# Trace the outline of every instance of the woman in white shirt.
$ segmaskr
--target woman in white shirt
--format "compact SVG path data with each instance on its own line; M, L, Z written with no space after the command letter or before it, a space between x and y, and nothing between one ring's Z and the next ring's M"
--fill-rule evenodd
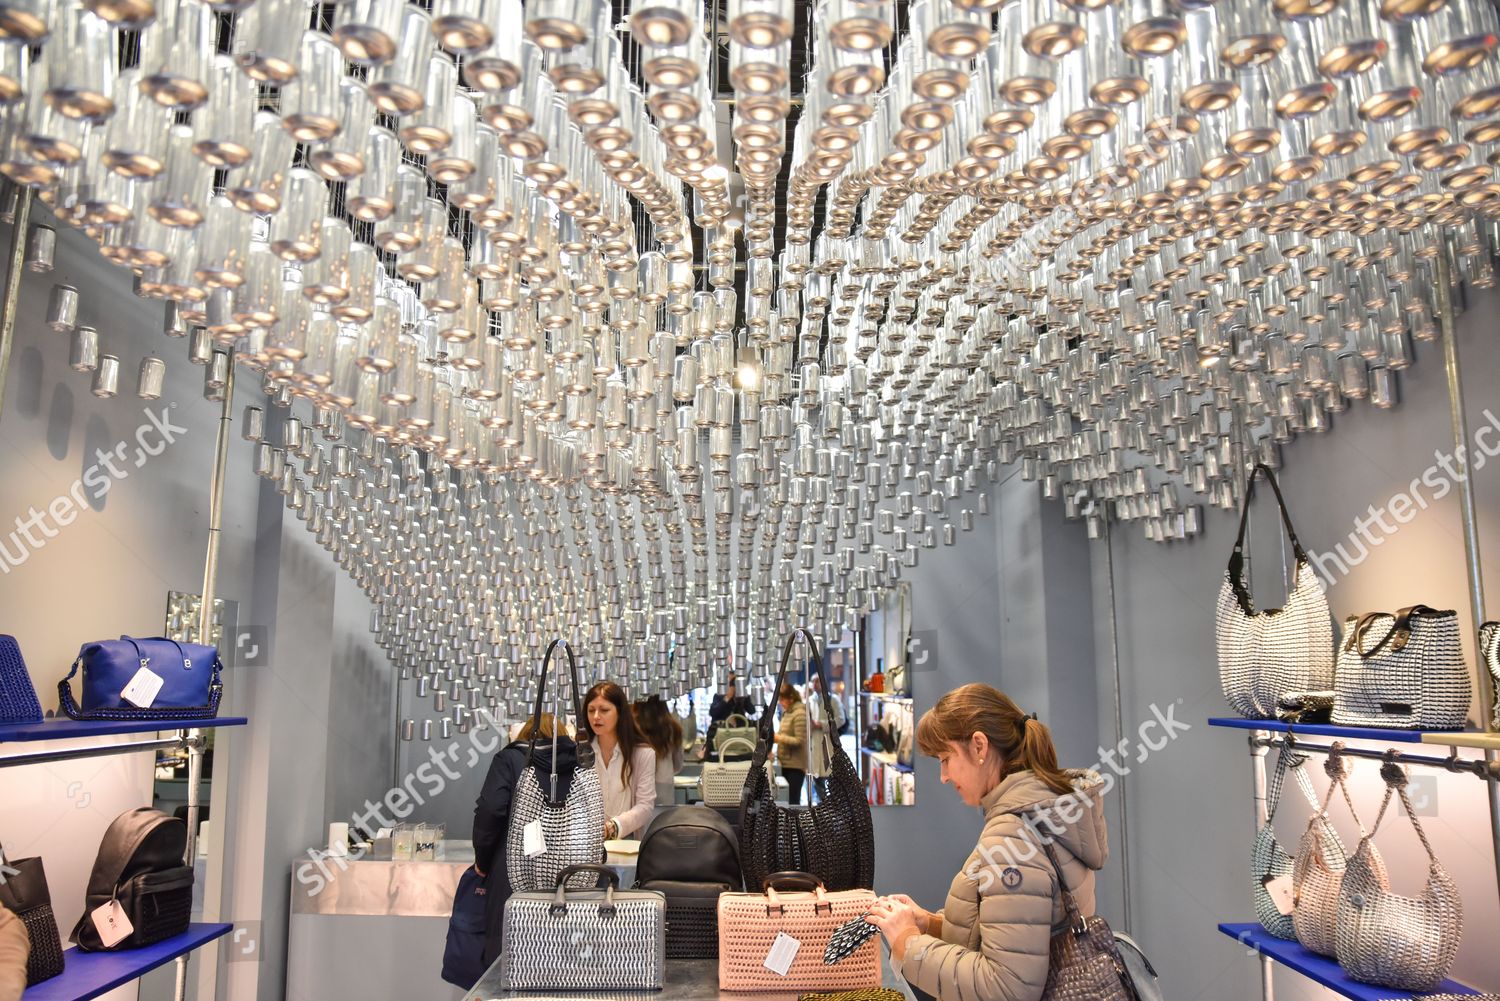
M580 739L591 740L594 750L594 766L599 777L603 794L605 821L604 836L606 840L630 838L642 831L651 818L656 804L656 753L636 727L629 702L623 690L616 683L605 681L590 687L584 698L586 732L579 734Z

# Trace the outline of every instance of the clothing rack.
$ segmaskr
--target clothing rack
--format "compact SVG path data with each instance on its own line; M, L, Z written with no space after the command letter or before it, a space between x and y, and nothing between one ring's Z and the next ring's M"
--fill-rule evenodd
M1458 757L1458 746L1450 747L1448 756L1411 755L1393 747L1384 751L1346 746L1338 749L1343 756L1418 765L1442 769L1455 774L1466 773L1491 782L1500 782L1500 764L1491 758L1469 759ZM1306 743L1289 730L1284 736L1276 736L1257 732L1250 737L1251 748L1264 748L1281 747L1300 752L1328 754L1336 750L1332 745Z

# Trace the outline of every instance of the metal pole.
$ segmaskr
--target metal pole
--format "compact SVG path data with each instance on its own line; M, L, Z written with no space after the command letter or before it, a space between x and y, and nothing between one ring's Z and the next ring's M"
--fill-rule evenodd
M0 756L0 768L14 766L53 763L61 761L138 752L148 750L175 748L183 746L184 740L180 737L60 750L22 753Z
M1463 473L1458 479L1470 602L1475 630L1486 619L1481 558L1479 549L1476 507L1467 446L1469 439L1459 366L1457 338L1452 296L1452 276L1447 241L1439 230L1437 241L1437 304L1443 342L1445 366L1456 461L1460 461ZM1490 823L1497 884L1500 888L1500 786L1490 782L1488 789ZM1492 729L1495 692L1487 671L1478 671L1482 727ZM1500 764L1500 752L1486 751L1486 760L1493 768Z
M1121 746L1125 735L1121 673L1118 648L1117 617L1112 548L1112 533L1106 518L1104 539L1106 555L1110 658L1112 667L1115 726L1115 748ZM1127 785L1123 781L1118 784L1118 794L1120 823L1118 836L1121 858L1123 918L1125 931L1133 933L1131 881Z
M22 275L25 242L33 196L31 187L20 186L14 216L3 300L0 304L0 414L3 414L4 395L14 336L14 329L18 306L19 288Z
M211 644L219 549L221 539L224 483L234 404L235 364L231 353L224 388L210 484L209 527L197 635L199 643ZM188 730L186 742L189 749L189 771L187 787L187 832L184 865L192 869L196 860L204 738L201 729ZM189 955L177 957L174 1001L186 1001Z
M1266 768L1268 747L1264 742L1271 738L1269 731L1252 731L1249 741L1254 789L1256 824L1257 830L1269 821L1268 799L1268 782ZM1262 955L1260 959L1261 965L1261 992L1263 1001L1274 1001L1274 962L1270 957Z

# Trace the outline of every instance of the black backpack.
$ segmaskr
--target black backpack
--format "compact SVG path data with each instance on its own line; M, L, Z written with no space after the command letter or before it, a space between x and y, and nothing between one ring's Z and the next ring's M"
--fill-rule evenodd
M740 890L743 886L737 837L730 823L714 809L701 806L678 806L663 811L651 822L642 838L637 867L637 888L662 892L666 897L667 913L666 946L668 959L714 958L718 956L717 904L720 893Z
M116 817L105 833L88 883L85 910L69 939L85 951L134 949L187 932L190 920L194 878L193 870L183 864L187 832L185 823L158 810L142 806ZM132 933L108 948L103 944L91 916L95 910L112 900L117 900L132 925Z

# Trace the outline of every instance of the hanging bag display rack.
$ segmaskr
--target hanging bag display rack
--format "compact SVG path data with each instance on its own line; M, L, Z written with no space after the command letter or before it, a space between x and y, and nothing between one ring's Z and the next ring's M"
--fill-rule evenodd
M1457 774L1466 773L1491 782L1500 782L1500 764L1484 759L1468 759L1458 756L1458 746L1450 747L1448 756L1411 755L1397 748L1380 750L1308 743L1289 728L1284 736L1262 736L1258 732L1251 736L1249 743L1253 747L1294 749L1301 753L1331 754L1335 751L1344 756L1386 761L1395 755L1402 763L1433 767Z

